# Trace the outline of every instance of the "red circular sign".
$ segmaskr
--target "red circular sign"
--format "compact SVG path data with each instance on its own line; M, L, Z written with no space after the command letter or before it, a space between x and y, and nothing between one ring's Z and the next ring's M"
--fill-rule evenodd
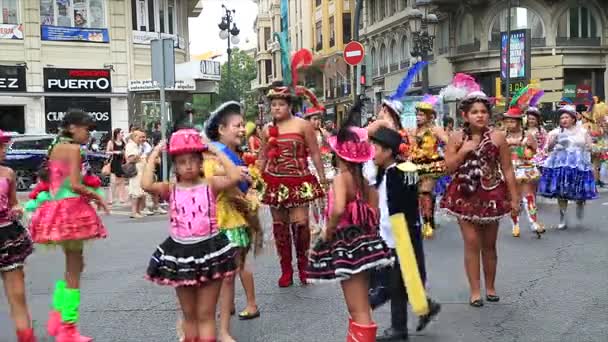
M364 47L360 42L356 41L351 41L344 47L343 57L346 63L353 66L360 64L363 60L365 55L365 51Z

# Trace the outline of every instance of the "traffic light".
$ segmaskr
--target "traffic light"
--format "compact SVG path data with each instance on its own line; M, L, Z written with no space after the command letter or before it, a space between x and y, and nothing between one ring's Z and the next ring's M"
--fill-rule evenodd
M362 65L360 66L361 70L361 74L360 79L359 81L361 85L365 85L367 84L366 79L366 66L364 65Z

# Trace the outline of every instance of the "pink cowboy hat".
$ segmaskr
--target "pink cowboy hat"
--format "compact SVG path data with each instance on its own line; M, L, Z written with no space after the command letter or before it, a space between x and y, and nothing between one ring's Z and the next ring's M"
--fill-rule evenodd
M5 132L1 130L0 131L0 143L5 144L9 143L11 140L11 136Z
M201 153L207 150L207 146L203 142L199 132L193 129L181 129L172 134L169 145L169 154L174 155L189 153Z
M373 145L369 142L367 130L363 128L353 127L349 129L359 137L359 141L354 141L338 142L336 135L332 136L327 140L332 150L341 158L347 161L355 163L363 163L372 159L375 152Z

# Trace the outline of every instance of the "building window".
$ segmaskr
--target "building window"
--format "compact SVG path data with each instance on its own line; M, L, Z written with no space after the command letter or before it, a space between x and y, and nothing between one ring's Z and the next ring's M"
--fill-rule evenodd
M322 2L322 0L315 0L316 7L317 7L321 6Z
M407 0L401 0L400 3L400 10L402 11L406 9L407 7Z
M315 28L315 36L316 50L319 51L322 49L323 45L322 27L322 23L320 21L316 23Z
M344 13L343 16L343 43L347 43L351 41L352 37L352 29L351 14L349 13Z
M380 72L381 74L385 74L387 71L387 57L386 48L385 44L382 44L380 49L379 64L380 68Z
M406 36L403 36L401 40L401 62L402 62L404 66L409 66L409 63L411 56L409 49L409 44L408 40Z
M390 53L388 57L390 70L393 71L398 69L398 64L399 62L398 58L399 54L397 50L397 44L395 40L391 41Z
M271 38L271 30L269 27L265 27L264 30L264 42L263 42L265 49L264 49L265 51L269 50L269 47L268 42Z
M438 51L439 55L446 54L449 50L449 21L447 20L443 20L439 25L438 35L437 40Z
M0 24L19 24L19 15L18 4L17 0L0 0L0 6L2 9L2 16L0 22Z
M377 52L374 46L371 51L371 60L372 74L373 76L377 75L378 71L377 56Z
M105 7L105 0L40 0L40 19L42 25L69 27L92 28L106 28Z
M397 13L396 7L397 3L397 1L395 0L389 0L388 12L387 16L391 16Z
M545 34L542 19L533 11L529 9L521 7L511 8L511 30L524 29L531 29L531 39L540 39L545 37ZM499 47L500 37L501 32L507 32L508 16L508 9L504 9L494 18L490 34L490 40Z
M574 8L571 8L562 14L558 22L558 38L599 38L599 32L596 19L592 12L586 7L578 7Z
M373 0L369 0L367 3L369 11L368 16L369 24L371 25L375 23L376 15L376 5L374 1Z
M330 16L329 23L330 37L329 46L331 47L335 46L335 20L333 16L331 18Z
M459 37L459 45L466 45L475 43L474 24L474 18L470 13L466 13L462 18Z
M177 12L178 14L177 2L174 0L132 0L132 5L136 12L137 22L133 24L135 31L157 32L171 34L178 34Z

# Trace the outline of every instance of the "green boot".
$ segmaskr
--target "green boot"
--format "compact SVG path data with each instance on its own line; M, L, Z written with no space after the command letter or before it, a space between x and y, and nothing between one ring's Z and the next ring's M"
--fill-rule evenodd
M58 332L59 328L61 324L61 311L63 303L64 294L66 287L66 282L63 280L58 280L55 285L55 289L53 293L52 305L52 309L49 314L49 317L47 323L47 332L49 336L56 336Z
M92 338L80 335L80 333L77 328L77 323L79 319L80 293L80 289L74 289L66 288L64 294L61 316L62 322L59 332L56 338L56 342L87 342L92 341Z

